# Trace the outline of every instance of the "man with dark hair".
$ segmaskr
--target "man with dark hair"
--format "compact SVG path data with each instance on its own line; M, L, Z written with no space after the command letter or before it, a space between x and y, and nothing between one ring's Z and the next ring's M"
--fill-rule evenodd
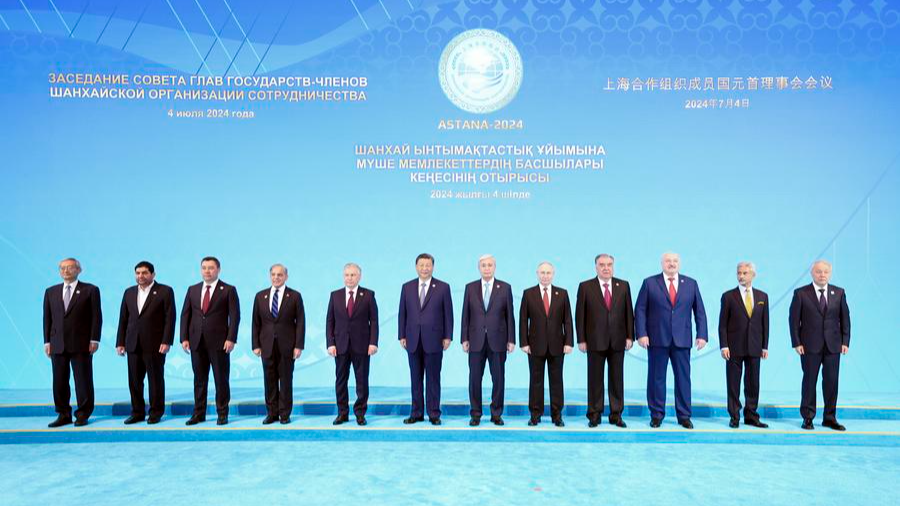
M236 343L240 318L240 307L236 288L219 280L220 262L214 257L205 257L201 262L202 282L192 286L187 291L181 315L181 341L184 351L190 354L194 375L194 411L186 425L193 425L205 421L207 406L208 377L211 366L215 380L217 421L218 426L227 424L230 398L230 354Z
M401 290L398 318L398 336L401 346L407 351L411 378L411 407L410 416L403 421L408 425L424 420L426 393L423 388L423 381L427 387L427 410L430 421L433 425L441 425L440 392L440 377L443 351L449 348L453 333L453 310L449 285L432 277L434 259L430 254L422 253L416 259L416 269L418 277L404 284Z
M303 301L299 292L285 285L288 278L288 270L283 264L275 264L269 270L271 286L256 293L252 315L252 349L254 354L262 358L264 377L265 400L267 412L263 424L267 425L279 420L281 424L289 423L293 406L292 385L294 362L301 356L305 341L305 315Z
M164 363L174 339L176 312L173 288L155 282L155 269L152 263L142 260L135 267L135 277L137 284L125 290L121 304L116 346L116 351L120 356L127 355L129 389L131 400L131 415L123 422L129 425L145 420L145 405L143 393L144 376L148 378L150 408L147 424L155 424L159 422L165 410Z
M64 282L50 287L45 292L43 307L44 352L52 361L54 405L59 417L48 425L51 429L72 423L72 413L70 402L69 372L71 367L75 382L77 405L75 412L75 426L85 426L94 408L94 392L92 368L92 355L98 350L101 334L102 320L100 292L96 286L77 280L82 270L79 261L73 258L66 258L59 263L59 272Z

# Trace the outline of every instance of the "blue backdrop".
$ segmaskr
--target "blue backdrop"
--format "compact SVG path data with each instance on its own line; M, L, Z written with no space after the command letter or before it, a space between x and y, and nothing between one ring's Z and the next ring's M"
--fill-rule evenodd
M693 354L695 389L724 391L724 371L715 336L720 293L735 286L735 264L746 259L758 264L757 286L771 295L771 356L762 371L763 391L799 391L800 366L787 333L787 312L792 289L809 281L808 266L819 256L834 262L834 284L846 287L854 326L852 347L842 366L843 391L884 392L900 390L899 298L892 276L899 235L900 3L865 0L478 0L456 1L391 0L269 1L231 0L0 0L0 269L0 388L50 388L50 363L42 354L41 305L44 288L58 282L56 266L61 257L76 256L85 267L81 278L101 287L105 322L94 374L97 386L125 388L127 366L113 351L119 304L139 259L155 262L158 281L175 287L179 308L187 286L199 281L199 258L214 254L222 260L222 279L238 287L245 317L231 367L234 386L261 386L261 366L249 350L251 296L268 285L268 265L280 261L290 268L289 284L303 293L308 317L307 347L294 378L298 386L332 385L333 362L324 352L324 323L328 292L341 286L343 264L352 260L363 267L363 285L375 290L381 311L382 346L372 365L373 385L407 386L406 356L396 342L396 314L401 283L415 276L414 257L423 250L436 255L436 276L452 285L458 320L463 285L477 278L476 258L487 251L497 256L497 277L512 283L517 306L523 289L536 283L536 265L548 259L558 267L556 283L574 294L578 282L593 276L593 255L604 251L616 256L616 275L630 281L635 295L642 279L659 271L659 255L668 249L682 254L682 273L697 278L710 316L711 347ZM357 145L464 144L603 145L604 170L551 173L551 182L487 186L532 192L529 200L432 199L431 189L474 189L465 185L412 183L407 172L357 169ZM60 74L113 75L366 77L365 101L112 99L55 97L50 81ZM485 117L463 112L446 99L438 81L438 60L449 39L470 28L495 29L513 40L524 62L521 91L508 106ZM440 119L522 120L522 130L439 130ZM465 386L467 368L456 330L443 370L444 385ZM625 363L626 388L644 388L647 354L635 346ZM170 385L190 386L189 357L174 349L166 366ZM508 363L508 386L527 387L526 356L517 350ZM566 386L585 387L585 357L577 352L566 363ZM253 113L253 118L183 118L168 112L213 109ZM700 90L663 89L662 80L701 79Z

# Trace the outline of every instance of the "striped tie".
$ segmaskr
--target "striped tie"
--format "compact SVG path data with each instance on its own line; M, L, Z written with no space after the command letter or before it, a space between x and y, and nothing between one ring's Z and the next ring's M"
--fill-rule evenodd
M279 300L278 296L279 290L277 287L272 298L271 313L273 318L277 318L279 313L279 308L278 306Z

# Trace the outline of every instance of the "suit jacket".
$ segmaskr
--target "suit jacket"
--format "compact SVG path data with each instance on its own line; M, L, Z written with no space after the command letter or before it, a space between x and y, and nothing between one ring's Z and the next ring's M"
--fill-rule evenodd
M437 353L443 350L442 339L452 339L453 331L453 310L450 289L448 284L432 277L423 306L419 307L419 288L420 280L416 278L402 285L398 316L398 339L407 339L407 350L411 352L416 350L421 341L425 353Z
M271 311L270 291L271 287L260 291L255 295L252 316L252 335L251 339L252 349L261 349L261 356L267 359L271 357L273 348L277 344L282 355L292 356L294 348L304 350L305 336L305 313L302 298L299 292L284 285L280 297L277 318L273 317Z
M88 352L92 341L100 341L101 336L102 318L100 294L99 288L89 283L79 281L71 297L68 310L64 309L63 296L64 283L49 287L45 292L43 314L44 344L51 344L51 353L55 354Z
M679 348L691 348L693 344L691 318L692 312L696 322L697 338L708 340L707 318L697 282L691 278L678 274L679 284L674 308L669 300L667 283L662 273L644 279L637 300L635 310L635 330L638 337L649 336L650 346L661 347L669 347L673 344Z
M354 354L367 354L369 345L377 346L379 334L378 309L374 292L363 287L357 286L352 317L348 314L345 302L346 297L344 288L333 291L330 296L326 319L326 343L327 347L335 346L338 354L346 354L348 350Z
M730 355L740 357L745 356L760 357L763 350L768 350L769 332L769 306L767 293L753 288L753 306L752 315L748 317L740 288L735 288L722 294L719 321L719 334L720 348L729 348Z
M828 284L827 305L825 313L820 310L818 300L818 294L812 283L795 290L790 307L789 325L793 348L803 344L806 352L811 353L822 353L826 348L829 353L840 353L842 345L849 346L850 338L850 317L844 289Z
M161 344L173 345L176 317L176 310L174 292L171 287L158 283L154 283L140 313L137 308L138 286L133 286L125 290L121 304L116 345L124 347L129 352L135 352L139 343L143 353L157 353Z
M236 288L219 280L215 292L211 297L208 311L206 315L201 311L204 282L190 286L187 292L181 314L181 326L180 333L182 342L189 341L191 348L197 348L202 335L207 341L207 346L217 349L223 347L225 341L237 342L238 330L240 319L240 309L238 296Z
M543 356L547 355L556 356L563 354L564 345L573 346L574 341L571 309L567 291L551 284L549 316L545 313L540 285L524 290L520 307L520 321L519 325L520 347L530 346L532 355Z
M616 278L610 279L611 301L611 308L607 309L602 292L601 283L596 276L580 283L577 294L575 318L578 343L586 343L589 351L605 351L611 349L619 352L625 349L626 340L634 340L634 317L629 282Z
M513 301L511 287L508 283L494 279L487 308L484 307L483 280L479 279L466 285L464 295L461 328L461 342L469 342L469 351L480 352L484 346L486 339L489 343L490 349L496 351L505 351L508 343L515 343L515 326Z

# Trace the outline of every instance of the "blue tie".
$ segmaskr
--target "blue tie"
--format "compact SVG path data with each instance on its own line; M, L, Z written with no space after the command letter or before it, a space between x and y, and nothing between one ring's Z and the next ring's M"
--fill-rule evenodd
M484 302L484 308L486 312L487 310L489 305L490 295L490 284L488 283L484 283L484 292L483 296Z
M278 295L279 289L276 289L274 293L272 298L272 302L271 311L273 318L277 318L279 309L278 306Z

